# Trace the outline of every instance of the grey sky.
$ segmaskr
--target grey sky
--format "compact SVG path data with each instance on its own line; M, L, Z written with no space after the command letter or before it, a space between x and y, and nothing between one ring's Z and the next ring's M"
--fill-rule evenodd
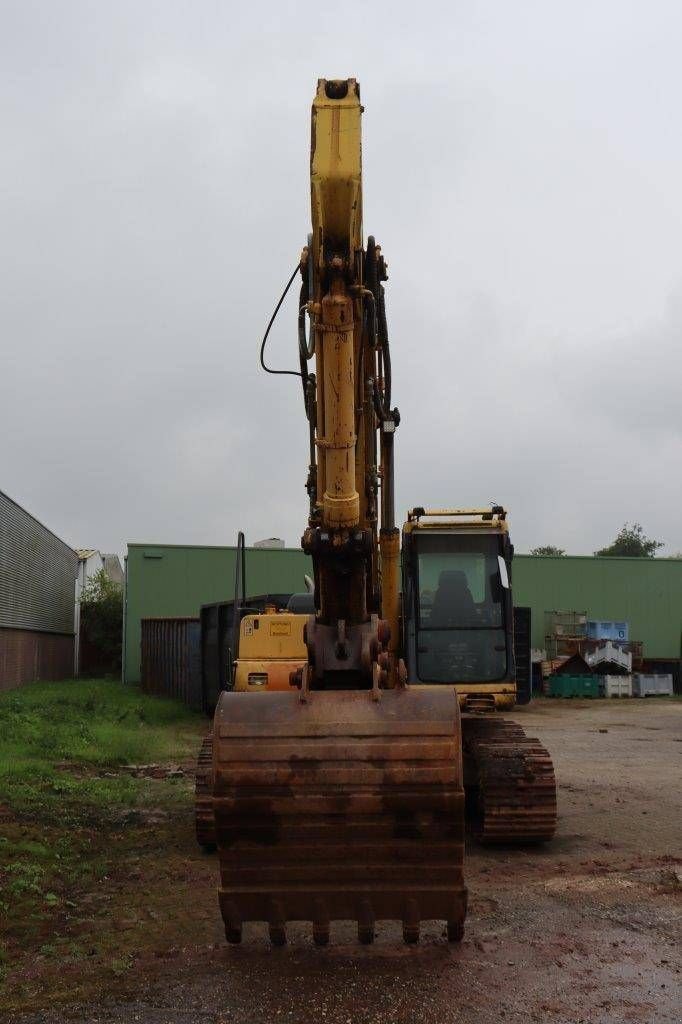
M232 543L240 526L250 541L275 534L296 546L306 521L307 430L295 379L266 377L258 368L259 337L308 232L309 110L317 78L354 75L361 81L364 118L365 233L376 234L389 261L388 310L393 347L394 397L403 417L397 440L397 505L507 503L517 550L551 542L584 554L610 541L624 520L640 520L649 535L667 541L663 554L680 550L682 267L682 5L660 2L347 3L344 7L292 3L34 2L0 2L0 339L0 486L70 543L120 551L127 541ZM275 366L295 365L295 299L280 312L268 357Z

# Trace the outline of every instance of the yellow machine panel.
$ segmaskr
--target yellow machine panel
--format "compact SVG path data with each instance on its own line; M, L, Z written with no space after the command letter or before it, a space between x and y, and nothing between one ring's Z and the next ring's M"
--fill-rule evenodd
M234 689L240 691L261 692L290 689L290 674L305 664L307 655L303 635L303 631L307 616L283 612L246 615L240 625L239 658L236 668Z
M306 660L306 649L303 637L303 631L307 616L284 612L278 613L246 615L241 623L239 647L240 660L265 659L290 659Z

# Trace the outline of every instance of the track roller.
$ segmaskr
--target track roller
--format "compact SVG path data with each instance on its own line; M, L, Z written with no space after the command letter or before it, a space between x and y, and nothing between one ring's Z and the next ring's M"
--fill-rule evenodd
M269 923L269 938L272 945L280 947L286 945L287 940L286 929L283 924L277 924Z
M406 944L415 944L419 942L420 932L420 914L419 907L416 900L407 900L405 915L403 922L403 939Z
M358 917L358 924L357 928L358 940L361 944L368 945L373 943L375 938L375 917L370 900L362 900L359 908Z

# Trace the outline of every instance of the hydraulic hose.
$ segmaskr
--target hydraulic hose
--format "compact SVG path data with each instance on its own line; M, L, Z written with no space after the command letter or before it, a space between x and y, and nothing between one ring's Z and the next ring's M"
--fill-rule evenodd
M272 369L266 365L264 358L264 353L268 337L274 321L294 279L300 268L300 263L297 263L289 279L269 321L261 344L260 353L260 366L268 373L274 375L290 375L302 377L304 384L304 391L307 373L297 371Z

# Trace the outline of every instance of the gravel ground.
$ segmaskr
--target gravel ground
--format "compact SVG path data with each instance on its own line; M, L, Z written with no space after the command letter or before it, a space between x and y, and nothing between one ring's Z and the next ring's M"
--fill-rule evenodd
M471 906L462 946L448 946L438 925L425 926L419 947L404 947L398 925L381 925L374 947L357 946L351 926L339 923L326 950L314 947L307 928L290 928L289 946L272 950L259 926L248 928L241 948L225 946L217 907L203 936L188 936L188 947L140 956L125 991L125 1000L109 995L104 1003L59 1008L4 1018L22 1024L60 1024L67 1022L202 1024L321 1021L330 1024L397 1022L487 1024L511 1021L543 1021L552 1024L679 1023L682 1019L681 963L682 913L682 701L541 701L513 715L553 753L559 784L559 832L548 848L527 851L487 850L470 843L466 871ZM196 892L197 900L213 901L213 892Z

